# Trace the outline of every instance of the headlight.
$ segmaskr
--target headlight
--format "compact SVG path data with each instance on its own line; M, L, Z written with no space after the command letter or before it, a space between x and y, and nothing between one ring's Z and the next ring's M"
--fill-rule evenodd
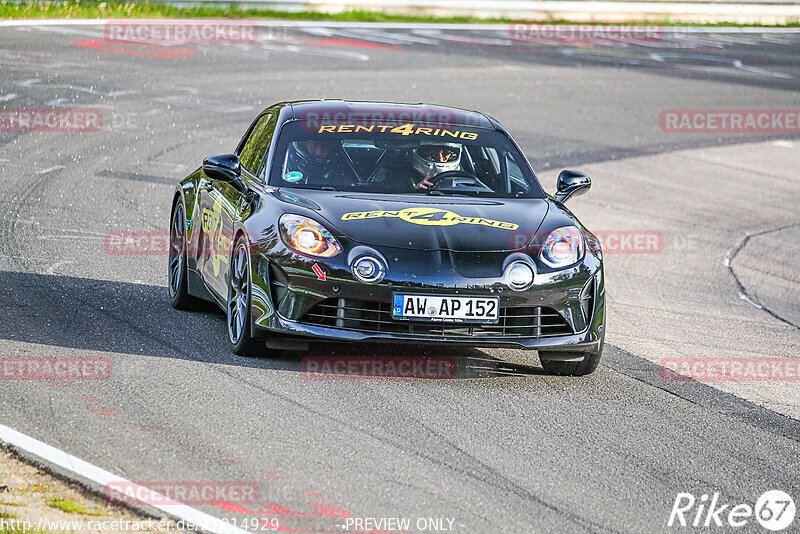
M285 243L292 249L304 254L323 257L332 257L339 253L342 249L340 244L326 228L316 221L310 218L289 214L285 214L280 217L279 226L281 235Z
M585 248L582 234L578 228L574 226L565 226L552 231L544 241L540 254L540 259L547 265L553 268L564 268L572 265L578 262L583 258Z

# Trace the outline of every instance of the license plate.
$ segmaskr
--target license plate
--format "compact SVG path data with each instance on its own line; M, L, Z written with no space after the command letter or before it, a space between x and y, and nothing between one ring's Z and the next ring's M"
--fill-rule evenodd
M499 314L499 298L492 297L437 296L433 295L393 294L393 319L469 323L497 323Z

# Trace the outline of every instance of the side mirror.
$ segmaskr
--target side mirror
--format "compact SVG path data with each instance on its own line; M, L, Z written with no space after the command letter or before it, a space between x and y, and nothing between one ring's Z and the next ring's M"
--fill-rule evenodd
M577 171L565 170L559 174L557 181L557 191L553 198L559 202L563 203L572 196L576 196L585 193L591 186L591 180L588 175Z
M203 162L203 172L210 178L233 183L241 181L240 177L241 171L239 158L234 154L224 154L206 158Z

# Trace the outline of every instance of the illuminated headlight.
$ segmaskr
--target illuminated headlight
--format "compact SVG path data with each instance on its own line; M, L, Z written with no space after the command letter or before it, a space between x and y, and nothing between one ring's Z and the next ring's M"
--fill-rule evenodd
M279 224L281 236L286 244L295 251L305 254L322 257L333 257L342 250L341 246L329 231L319 223L310 218L289 214L283 214L280 219Z
M553 268L566 268L582 260L585 248L582 234L578 228L574 226L565 226L552 231L544 241L540 254L540 259L547 265Z
M354 276L363 282L370 283L376 283L383 279L385 273L385 269L382 262L377 258L370 256L363 256L356 259L353 263L351 267Z
M533 269L525 262L518 261L511 264L507 267L505 274L505 282L512 290L521 291L530 287L533 282L534 274Z

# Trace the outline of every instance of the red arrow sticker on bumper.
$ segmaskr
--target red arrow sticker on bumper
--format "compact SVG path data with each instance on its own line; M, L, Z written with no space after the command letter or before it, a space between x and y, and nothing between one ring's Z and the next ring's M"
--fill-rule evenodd
M317 276L319 280L324 281L326 280L326 273L320 268L318 264L315 263L312 267L312 269Z

